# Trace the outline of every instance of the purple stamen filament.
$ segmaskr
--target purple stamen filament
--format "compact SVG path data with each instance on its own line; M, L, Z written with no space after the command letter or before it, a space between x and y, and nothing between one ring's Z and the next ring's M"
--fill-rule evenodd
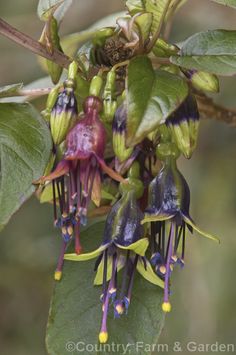
M166 266L165 280L164 291L164 302L168 302L169 298L169 287L170 269L170 264L172 253L173 245L174 231L175 223L173 222L171 222L169 238L168 243L167 255Z

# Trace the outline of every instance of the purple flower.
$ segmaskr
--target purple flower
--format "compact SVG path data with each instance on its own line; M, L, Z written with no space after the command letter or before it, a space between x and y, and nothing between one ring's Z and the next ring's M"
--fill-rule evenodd
M171 311L171 306L169 302L169 281L173 266L177 263L183 266L184 262L186 226L192 234L193 229L203 236L216 241L220 241L217 238L203 231L196 226L189 214L190 198L190 193L188 185L182 174L179 171L176 164L176 159L168 157L165 161L161 170L155 179L151 183L149 189L149 199L148 206L145 211L145 216L142 223L151 222L151 238L152 256L151 261L154 266L157 273L165 281L163 310L167 312Z
M63 246L57 269L56 279L60 278L63 261L63 257L67 244L71 239L75 234L75 250L77 254L81 253L80 234L80 224L86 224L86 218L88 206L91 199L98 207L101 197L101 173L102 171L118 181L125 181L120 175L107 166L104 160L104 155L106 140L106 133L103 124L100 120L99 116L102 106L100 99L94 96L91 96L86 99L84 106L84 115L67 134L66 141L66 147L63 159L58 164L53 172L47 176L43 176L39 182L48 182L52 181L53 189L54 213L55 225L61 228L63 237ZM59 203L59 218L58 215L57 200Z
M145 253L149 243L147 238L143 238L144 232L143 227L140 223L143 217L143 214L140 209L137 202L134 190L124 191L120 200L118 200L111 210L106 221L102 244L98 249L92 252L78 255L74 254L65 254L65 259L75 261L83 261L98 257L96 268L97 272L94 283L97 285L102 285L103 290L101 298L103 305L103 311L102 322L99 337L100 342L104 343L108 340L107 321L107 317L109 309L110 301L112 301L114 306L114 313L115 317L119 317L127 311L131 300L132 289L136 270L141 273L144 278L158 286L163 287L163 283L155 274L145 257ZM118 272L123 269L120 293L117 292L117 287Z

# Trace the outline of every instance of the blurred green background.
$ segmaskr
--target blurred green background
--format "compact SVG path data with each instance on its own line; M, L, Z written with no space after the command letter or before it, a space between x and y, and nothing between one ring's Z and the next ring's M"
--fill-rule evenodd
M235 167L236 155L236 129L215 121L204 121L201 125L199 144L193 158L189 161L182 159L179 165L189 183L192 194L191 212L193 217L202 228L220 236L222 242L220 246L202 238L197 235L188 237L186 265L183 271L176 270L173 280L173 294L172 298L173 310L167 317L165 327L159 342L170 344L170 354L173 342L180 342L183 346L190 341L201 343L236 343L236 313L235 309L236 289L234 281L236 242L236 171ZM50 299L53 286L53 275L60 239L52 226L52 212L50 206L40 204L33 197L15 215L1 234L0 265L0 348L1 354L12 355L45 355L44 338ZM235 11L206 0L189 0L177 15L171 35L173 41L180 41L197 31L220 28L234 29L236 17ZM0 36L0 85L21 82L28 83L44 75L40 68L34 55ZM98 19L110 13L124 9L122 0L76 0L65 18L60 33L65 34L84 29ZM37 0L23 0L17 1L0 2L0 13L3 18L19 29L35 38L39 37L42 26L36 15ZM214 96L216 101L231 107L235 106L236 84L235 77L221 80L221 94ZM182 354L188 354L183 348Z

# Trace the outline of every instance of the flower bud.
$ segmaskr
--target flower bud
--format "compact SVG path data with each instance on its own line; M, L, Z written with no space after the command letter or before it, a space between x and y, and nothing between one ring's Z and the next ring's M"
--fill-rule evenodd
M113 129L113 147L115 154L120 162L122 162L128 159L132 153L133 149L134 148L126 148L125 140L126 130L127 110L124 104L123 104L116 110L115 117L114 117L112 129Z
M170 129L176 144L179 150L183 153L186 158L190 158L194 150L195 150L197 141L199 124L199 114L196 101L194 95L189 95L186 99L174 113L166 120L166 124Z
M55 104L52 110L50 120L50 124L51 132L54 144L58 145L64 141L68 132L73 125L76 121L78 113L77 105L77 101L74 92L74 84L72 80L69 80L64 83L64 89L58 96Z
M103 101L103 116L106 122L112 122L115 113L117 108L117 102L115 98L115 87L116 73L113 69L107 75L106 83L104 88Z
M191 82L194 88L206 92L216 93L219 92L219 81L217 76L213 74L207 72L194 70L185 70L181 69L185 75Z

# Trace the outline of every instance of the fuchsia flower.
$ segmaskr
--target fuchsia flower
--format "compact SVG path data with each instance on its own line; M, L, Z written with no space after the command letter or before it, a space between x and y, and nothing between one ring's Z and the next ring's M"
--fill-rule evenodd
M157 273L165 282L164 293L164 300L162 308L165 313L171 311L171 305L169 301L170 285L170 278L174 265L178 264L184 266L186 226L191 233L195 230L201 235L212 240L219 242L218 238L200 229L194 222L191 217L189 212L190 204L190 191L187 183L183 176L177 168L176 158L170 157L166 157L163 162L163 166L158 175L154 178L149 187L149 202L145 212L145 217L141 223L151 222L151 231L152 253L151 261L154 266Z
M120 175L107 166L104 160L104 156L106 140L106 132L104 126L99 117L99 113L102 109L102 104L99 98L94 96L90 96L85 100L84 107L84 115L68 133L65 141L66 149L62 161L58 163L54 171L47 176L43 176L40 180L41 182L52 181L54 194L54 205L55 225L61 228L64 242L60 258L57 279L61 278L61 271L66 244L71 240L74 231L75 235L75 250L78 255L81 251L81 247L79 237L79 224L86 224L86 217L89 204L92 199L98 207L101 197L101 171L107 174L112 178L120 182L125 180ZM57 214L56 197L58 197L61 217L58 219Z

